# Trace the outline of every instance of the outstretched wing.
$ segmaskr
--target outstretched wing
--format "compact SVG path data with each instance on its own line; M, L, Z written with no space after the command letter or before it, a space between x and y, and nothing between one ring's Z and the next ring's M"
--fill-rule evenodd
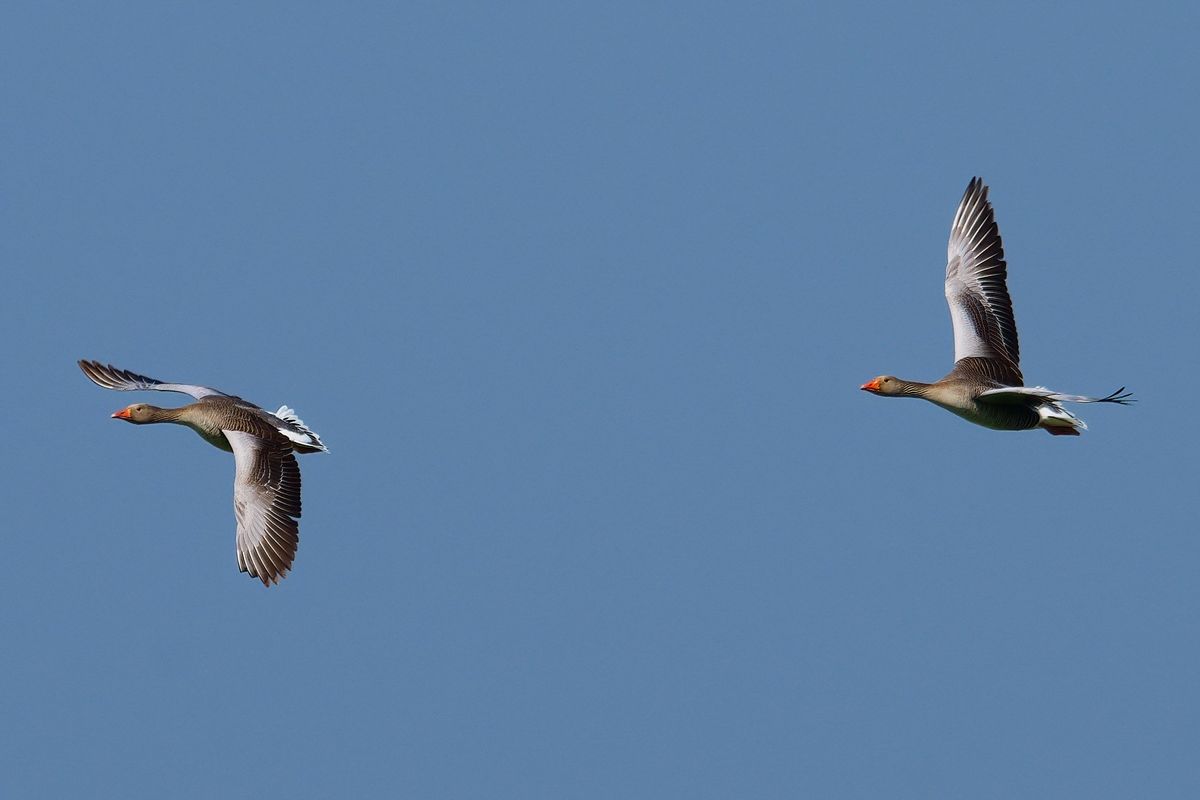
M165 391L185 393L198 400L210 396L230 396L213 388L195 385L168 383L90 360L79 360L78 365L87 377L101 387L121 391Z
M966 358L994 359L1003 372L1015 372L1016 383L1021 383L1019 364L1019 345L1011 301L1006 284L1006 266L1001 239L991 205L987 198L988 189L977 176L968 185L953 220L948 246L945 292L953 323L956 362Z
M1136 401L1131 392L1125 392L1124 386L1104 397L1095 397L1066 394L1040 387L1009 386L981 392L977 397L994 402L1019 402L1030 397L1041 398L1055 402L1092 403L1113 403L1128 405Z
M265 586L279 582L291 568L298 546L298 519L301 515L301 477L291 443L285 440L271 441L242 431L224 430L235 457L234 509L237 522L237 553L239 569L261 580Z

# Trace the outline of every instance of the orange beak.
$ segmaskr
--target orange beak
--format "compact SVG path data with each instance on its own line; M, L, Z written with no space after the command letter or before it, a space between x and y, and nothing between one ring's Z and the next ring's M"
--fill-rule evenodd
M130 409L126 408L115 412L111 415L111 418L121 419L128 420L131 415L129 410Z
M859 389L874 392L878 392L880 388L879 378L876 378L862 385Z

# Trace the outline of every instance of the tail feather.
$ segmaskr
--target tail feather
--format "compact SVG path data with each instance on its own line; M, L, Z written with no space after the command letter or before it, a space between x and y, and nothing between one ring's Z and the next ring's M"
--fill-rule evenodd
M1086 423L1071 413L1057 402L1051 401L1036 407L1040 420L1039 427L1046 430L1053 435L1068 435L1079 436L1082 430L1088 429Z
M296 444L296 449L300 452L328 452L327 448L316 433L309 428L299 418L294 410L284 405L272 414L286 424L278 429Z

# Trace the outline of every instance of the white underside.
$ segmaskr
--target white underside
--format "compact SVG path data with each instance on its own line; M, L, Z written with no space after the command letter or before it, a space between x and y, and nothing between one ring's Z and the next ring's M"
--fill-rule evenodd
M1043 427L1059 427L1072 428L1078 430L1088 430L1085 422L1072 414L1056 402L1049 402L1038 407L1037 410Z

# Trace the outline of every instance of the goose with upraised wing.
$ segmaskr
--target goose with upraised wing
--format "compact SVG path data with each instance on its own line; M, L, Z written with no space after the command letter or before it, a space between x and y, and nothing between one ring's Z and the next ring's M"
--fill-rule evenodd
M1019 346L1011 299L1007 287L1007 266L987 187L978 176L969 183L953 220L948 246L945 292L953 324L956 362L951 372L933 384L910 381L887 375L878 376L859 388L884 397L913 397L925 399L978 425L999 430L1043 429L1054 435L1077 435L1088 426L1064 407L1063 403L1133 403L1133 398L1122 388L1100 398L1061 393L1041 387L1025 386L1019 363Z

